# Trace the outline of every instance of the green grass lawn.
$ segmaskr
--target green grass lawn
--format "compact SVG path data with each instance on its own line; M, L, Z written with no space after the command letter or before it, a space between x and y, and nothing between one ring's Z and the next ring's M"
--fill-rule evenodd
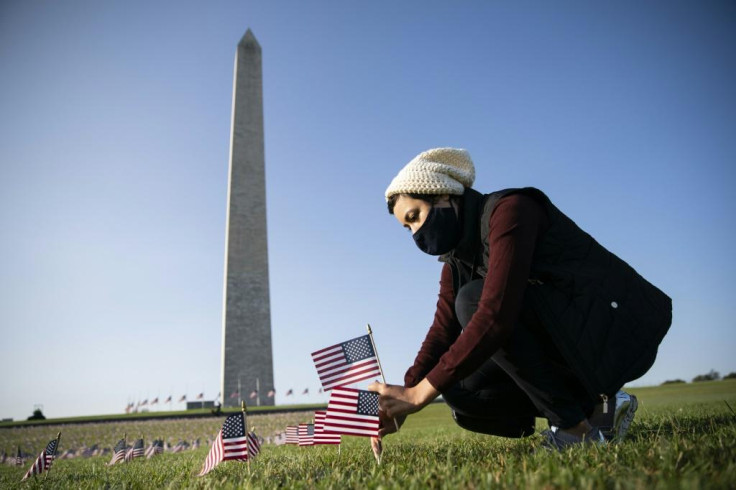
M270 488L280 486L291 488L594 488L736 488L736 416L726 403L736 410L736 381L717 381L627 390L639 396L640 407L627 439L618 445L574 448L561 453L538 450L540 439L537 435L518 441L470 433L455 426L445 405L433 404L420 413L410 417L400 433L386 438L383 461L380 466L374 462L367 438L347 437L340 450L333 446L303 447L265 445L259 458L249 464L226 461L203 478L196 477L210 447L176 454L166 453L153 459L106 467L109 456L60 460L55 463L47 480L42 477L21 485L19 481L30 462L22 469L9 466L0 466L0 488ZM130 437L156 437L163 435L171 440L190 437L197 431L207 431L212 438L223 420L216 419L199 428L192 428L193 421L155 421L133 428L133 422L116 424L10 429L0 430L0 448L11 450L12 442L24 437L38 439L33 448L36 453L62 429L62 451L67 439L80 441L87 437L102 438L111 447L128 427ZM308 414L252 416L249 422L264 436L286 424L307 420ZM540 420L539 429L547 425Z

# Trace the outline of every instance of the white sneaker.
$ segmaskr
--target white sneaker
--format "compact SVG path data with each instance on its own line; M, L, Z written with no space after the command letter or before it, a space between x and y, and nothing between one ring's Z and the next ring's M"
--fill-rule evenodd
M617 391L615 398L615 405L614 418L612 427L607 433L603 432L605 437L610 440L617 442L623 439L628 431L631 424L634 418L636 410L638 409L638 402L636 396L627 393L623 391Z

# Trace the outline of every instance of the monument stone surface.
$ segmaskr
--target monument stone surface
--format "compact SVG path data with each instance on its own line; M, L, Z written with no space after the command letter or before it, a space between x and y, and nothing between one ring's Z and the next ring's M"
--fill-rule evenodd
M261 47L249 28L238 45L235 59L230 152L223 309L222 399L224 406L239 406L242 398L249 404L273 404L273 367L271 333L267 239L262 81ZM256 390L257 398L249 397Z

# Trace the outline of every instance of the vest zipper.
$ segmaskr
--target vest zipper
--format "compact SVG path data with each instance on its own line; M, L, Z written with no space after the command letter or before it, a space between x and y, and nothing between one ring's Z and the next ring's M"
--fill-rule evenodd
M603 414L607 414L608 412L608 399L607 395L603 394L600 394L600 398L602 399L603 403L603 407L602 412Z

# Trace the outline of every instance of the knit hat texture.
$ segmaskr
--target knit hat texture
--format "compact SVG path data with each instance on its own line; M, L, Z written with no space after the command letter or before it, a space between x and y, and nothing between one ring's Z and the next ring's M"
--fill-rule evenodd
M466 187L471 187L474 181L475 175L474 165L468 152L464 149L448 148L434 148L421 153L409 162L393 179L385 192L385 197L387 201L392 195L408 193L436 195L441 194L462 195Z

